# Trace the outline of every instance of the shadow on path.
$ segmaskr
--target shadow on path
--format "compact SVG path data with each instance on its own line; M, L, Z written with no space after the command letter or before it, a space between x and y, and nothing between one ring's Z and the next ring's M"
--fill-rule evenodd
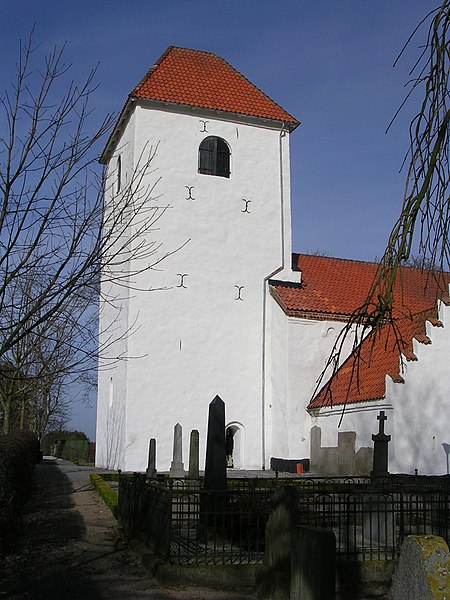
M9 553L2 562L0 572L2 584L0 588L0 598L17 599L63 599L101 598L100 591L90 577L74 567L79 559L76 542L85 536L86 529L83 517L75 507L72 484L69 479L57 465L56 461L43 460L36 468L32 498L25 507L24 515Z
M142 567L136 558L118 541L116 529L117 523L90 484L89 473L98 470L74 465L66 461L45 459L36 468L32 499L26 506L23 518L10 551L0 562L0 599L11 600L129 600L151 599L156 600L253 600L254 596L237 592L224 592L195 588L176 588L162 587Z

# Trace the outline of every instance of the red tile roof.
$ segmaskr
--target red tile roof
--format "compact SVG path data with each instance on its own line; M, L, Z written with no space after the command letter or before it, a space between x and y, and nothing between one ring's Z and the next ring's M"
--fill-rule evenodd
M272 286L275 296L285 311L294 316L301 316L315 318L328 318L346 320L356 308L364 303L378 268L379 264L335 258L298 254L294 254L294 264L302 273L302 284L279 284ZM429 272L409 267L400 269L394 293L394 302L397 309L403 314L416 313L426 310L435 305L436 295L436 285L445 288L444 280L439 285ZM446 288L442 293L447 293Z
M325 384L309 404L308 408L316 408L354 403L385 398L385 378L388 374L395 383L405 383L400 373L400 356L399 345L407 360L417 360L413 352L412 339L425 335L425 322L428 316L434 317L437 312L433 309L427 312L408 318L406 317L396 322L400 339L396 341L395 332L391 326L383 326L375 338L370 334L361 345L359 354L354 351L339 369L329 385Z
M132 97L148 99L229 112L286 122L295 127L300 123L249 81L223 59L212 53L170 46L131 93Z
M414 360L412 338L427 344L425 321L429 320L433 325L441 325L437 320L437 297L448 302L448 287L450 277L448 273L436 277L419 269L405 267L400 269L394 292L394 311L397 331L401 338L397 344L394 329L386 324L375 336L369 335L361 344L359 353L353 353L343 364L329 385L325 385L310 403L308 408L314 408L379 399L385 397L385 376L389 375L396 382L403 382L400 373L400 347L407 360ZM288 315L313 319L346 320L365 300L376 273L378 264L308 255L294 255L295 265L303 272L301 285L275 281L271 287L272 294Z

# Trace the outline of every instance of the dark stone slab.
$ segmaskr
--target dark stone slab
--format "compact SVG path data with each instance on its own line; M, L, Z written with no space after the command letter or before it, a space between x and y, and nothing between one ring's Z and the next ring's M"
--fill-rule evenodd
M211 491L220 491L227 490L227 477L226 458L225 435L225 405L222 399L217 395L209 405L209 410L205 466L204 489Z

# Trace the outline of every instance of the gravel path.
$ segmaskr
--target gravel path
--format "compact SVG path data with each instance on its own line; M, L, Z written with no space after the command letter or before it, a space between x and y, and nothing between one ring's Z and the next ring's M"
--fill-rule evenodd
M237 592L222 592L196 588L162 588L140 565L121 543L116 534L116 521L92 487L88 474L98 469L77 466L69 462L46 457L36 468L33 498L28 504L13 550L0 565L0 598L11 600L88 600L94 599L117 600L149 599L160 600L255 600L256 596Z

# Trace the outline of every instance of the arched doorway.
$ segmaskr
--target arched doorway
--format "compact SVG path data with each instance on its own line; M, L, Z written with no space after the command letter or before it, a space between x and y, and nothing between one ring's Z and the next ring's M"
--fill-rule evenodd
M226 427L226 442L227 464L228 468L242 469L244 465L244 428L241 423L231 422Z

